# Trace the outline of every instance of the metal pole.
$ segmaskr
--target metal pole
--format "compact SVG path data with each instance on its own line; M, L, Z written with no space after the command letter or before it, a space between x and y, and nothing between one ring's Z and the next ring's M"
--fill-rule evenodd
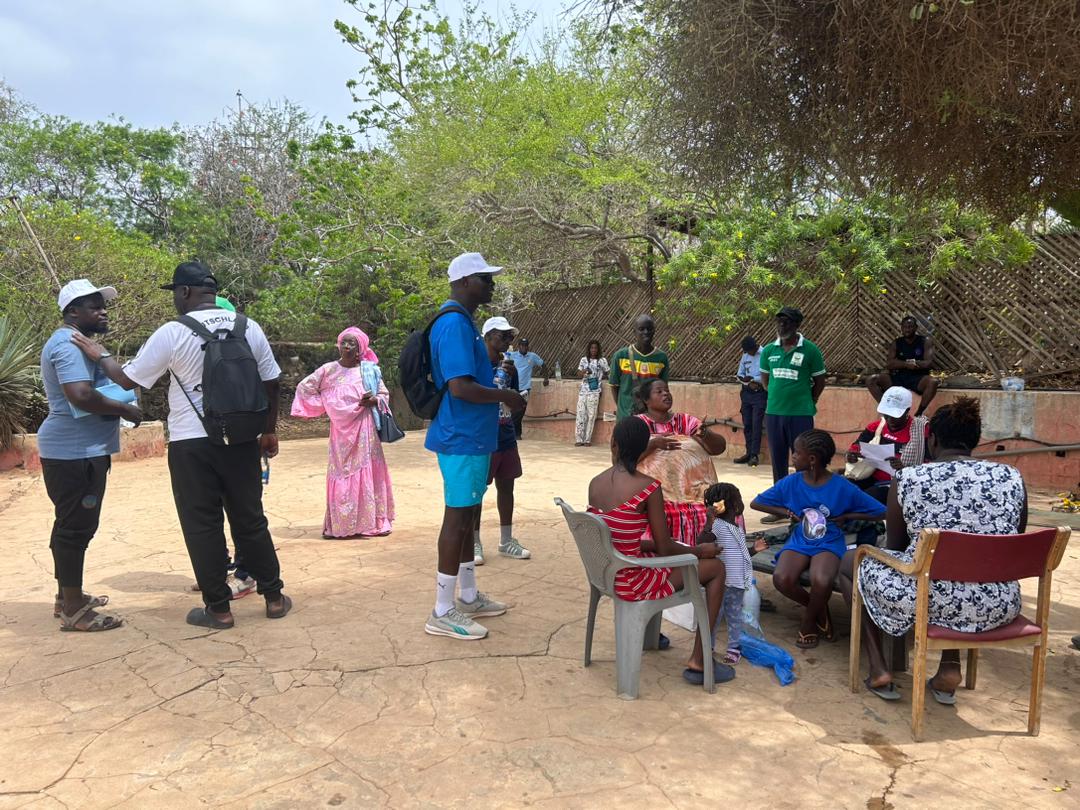
M49 260L43 248L29 222L23 213L16 197L11 195L8 199L17 214L23 228L39 253L47 269L53 280L55 287L55 292L59 292L61 286L58 277Z
M1053 445L1012 449L973 454L972 458L984 458L1004 456L1057 452L1067 452L1080 450L1080 444L1067 444L1065 445Z

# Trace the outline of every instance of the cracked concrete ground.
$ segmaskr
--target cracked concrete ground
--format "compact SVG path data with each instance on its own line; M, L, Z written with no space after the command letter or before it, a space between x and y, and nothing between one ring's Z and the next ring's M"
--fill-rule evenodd
M326 442L318 439L283 443L265 499L294 611L282 622L268 622L255 595L236 603L237 628L217 633L186 626L183 615L197 601L162 458L114 465L101 527L88 556L86 588L112 596L111 608L128 620L125 629L94 635L60 633L51 615L50 505L39 477L14 472L0 478L0 689L0 808L313 807L594 806L706 807L724 799L752 807L793 808L833 806L887 810L948 798L958 807L1075 807L1080 789L1080 653L1069 648L1069 635L1080 631L1080 543L1074 543L1057 575L1041 737L1025 736L1029 657L1018 651L984 653L976 692L962 692L955 710L929 702L925 743L910 742L910 677L900 676L905 700L895 704L846 690L847 639L797 655L799 681L782 689L770 672L741 663L737 679L710 696L679 678L691 636L669 625L674 649L644 655L640 700L616 699L611 603L601 605L592 668L581 666L587 600L582 566L551 496L582 506L587 480L606 464L604 448L576 449L538 439L522 442L526 476L519 485L517 535L535 554L526 563L493 556L478 572L481 589L516 605L505 617L488 620L490 638L469 644L428 636L421 629L433 601L434 540L442 509L437 469L417 432L387 448L399 511L394 533L385 539L321 540ZM781 609L762 618L767 635L793 650L797 612L766 584L762 589ZM767 485L765 468L747 472L720 458L721 475L751 496ZM498 536L492 493L483 529L490 542Z

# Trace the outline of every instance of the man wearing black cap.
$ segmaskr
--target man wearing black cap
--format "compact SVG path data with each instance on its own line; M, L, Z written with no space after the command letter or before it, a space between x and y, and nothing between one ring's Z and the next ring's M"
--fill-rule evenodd
M795 438L801 433L813 428L817 402L825 386L825 364L820 349L797 331L803 320L803 314L797 309L785 306L776 315L778 340L762 348L760 363L762 385L767 388L767 399L765 423L775 483L788 474L789 453L793 450Z
M209 268L196 260L177 266L171 283L161 288L172 291L176 311L195 320L217 340L237 328L253 356L268 402L264 430L257 439L230 443L211 442L203 422L203 378L205 337L179 321L170 321L156 330L130 362L122 368L111 358L100 361L107 376L124 388L151 387L165 372L170 374L168 429L169 435L168 460L174 498L183 534L205 606L189 611L187 623L220 630L233 627L227 571L228 558L222 510L227 515L236 549L265 599L267 618L283 618L291 607L291 600L282 594L279 564L262 505L260 456L274 457L278 451L276 431L280 371L261 327L254 321L221 308L216 302L217 282ZM103 357L100 345L78 335L72 340L94 361Z

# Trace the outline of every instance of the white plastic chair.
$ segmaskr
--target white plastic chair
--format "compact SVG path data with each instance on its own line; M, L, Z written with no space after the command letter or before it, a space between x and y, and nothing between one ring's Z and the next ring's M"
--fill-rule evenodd
M642 648L654 649L658 647L661 614L664 609L688 603L693 604L704 653L704 689L711 693L715 692L711 638L707 610L698 576L698 559L692 554L639 558L623 555L614 549L609 528L599 516L575 510L560 498L555 498L555 503L561 508L579 551L590 587L590 598L585 639L584 666L591 665L591 650L597 606L602 595L610 597L614 604L616 649L617 693L620 698L636 699L638 695ZM613 590L616 572L629 567L668 568L682 570L683 587L669 597L654 600L628 601L618 598Z

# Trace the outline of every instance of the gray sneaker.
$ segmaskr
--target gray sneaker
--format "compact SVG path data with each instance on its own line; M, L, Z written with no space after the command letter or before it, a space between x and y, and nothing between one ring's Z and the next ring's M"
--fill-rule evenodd
M515 559L531 559L531 552L520 544L516 539L512 538L506 544L500 543L498 550L499 554L505 556Z
M491 599L479 591L476 599L470 603L457 599L456 604L457 610L466 617L490 617L502 615L507 611L509 606Z
M484 561L482 543L477 539L474 543L474 565L479 566L484 564Z
M445 636L461 640L477 640L485 638L488 633L487 629L463 613L456 607L450 609L444 616L438 617L432 612L425 625L425 632L432 635Z

